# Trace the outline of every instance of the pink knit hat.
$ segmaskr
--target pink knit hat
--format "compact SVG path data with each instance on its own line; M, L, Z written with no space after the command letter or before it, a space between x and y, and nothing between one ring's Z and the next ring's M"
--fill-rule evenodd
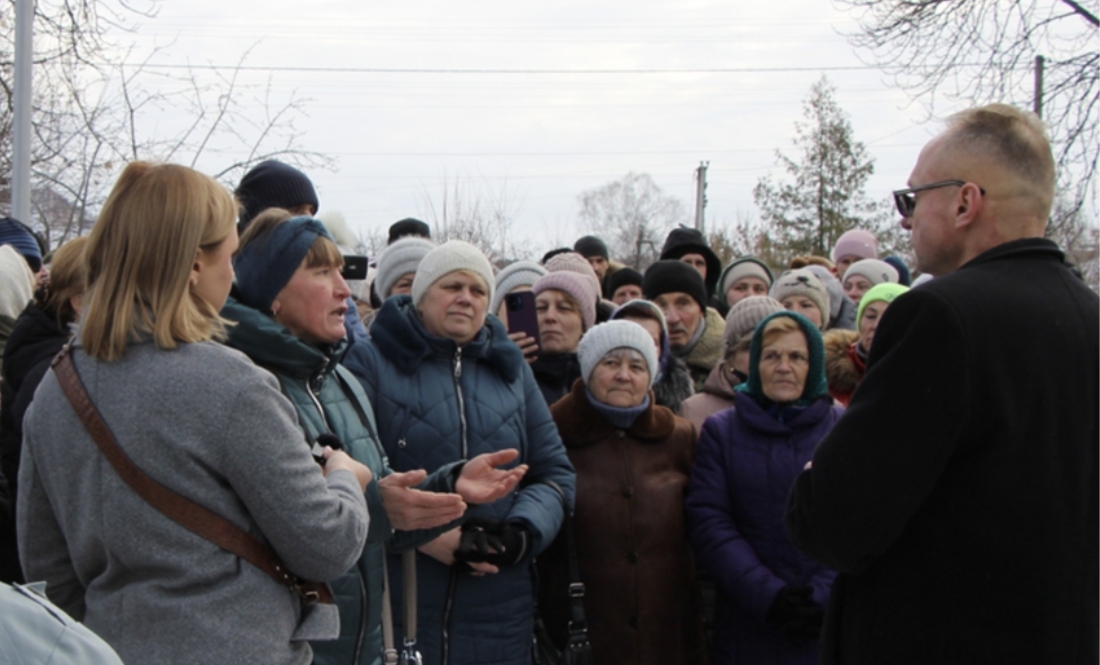
M877 239L871 232L860 229L853 229L841 235L832 251L832 261L837 262L846 256L857 256L862 259L877 258Z
M568 293L580 306L580 311L585 331L595 326L597 304L599 297L599 292L595 285L595 280L578 273L565 270L559 270L540 277L533 286L532 290L536 296L546 290L553 289Z

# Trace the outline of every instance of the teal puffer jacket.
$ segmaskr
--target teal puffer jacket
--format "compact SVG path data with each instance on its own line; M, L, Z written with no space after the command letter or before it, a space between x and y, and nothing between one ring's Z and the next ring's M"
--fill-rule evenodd
M418 644L427 664L529 665L535 585L531 560L552 542L562 522L564 507L559 494L543 481L554 480L572 501L576 476L532 372L498 319L491 314L476 339L460 349L453 340L428 335L409 296L390 297L372 324L370 341L353 344L343 362L359 377L378 414L379 436L395 469L436 469L464 458L508 448L518 448L529 470L519 491L492 504L470 507L466 516L488 517L523 524L532 536L531 551L515 565L502 567L498 574L472 577L463 563L450 568L427 556L418 553ZM401 569L400 557L389 557L391 589L400 592Z
M319 435L328 432L338 436L350 455L371 469L375 480L367 487L366 498L371 520L365 549L355 568L332 584L340 614L341 631L339 640L312 643L315 665L376 665L381 662L382 645L381 620L385 549L399 552L426 542L454 524L435 530L409 532L395 531L391 528L376 481L392 472L385 454L378 441L372 406L357 380L340 363L348 346L345 340L323 350L300 339L271 317L230 298L220 315L235 323L229 330L228 345L245 353L258 365L276 376L283 392L295 406L303 433L303 445L311 445ZM460 463L441 469L429 477L420 488L451 492Z

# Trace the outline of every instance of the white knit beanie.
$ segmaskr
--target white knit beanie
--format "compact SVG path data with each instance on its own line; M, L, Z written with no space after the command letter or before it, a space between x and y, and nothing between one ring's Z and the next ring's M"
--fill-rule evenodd
M376 292L381 299L385 300L389 295L390 291L403 275L411 272L415 273L422 259L437 246L428 239L416 236L407 236L396 241L384 249L377 262L377 273L375 278Z
M859 275L868 279L873 285L877 285L885 283L898 283L899 276L897 270L887 262L877 259L862 259L850 265L844 275L845 282L853 275Z
M473 245L462 241L452 240L431 250L421 261L416 271L411 293L414 304L419 304L430 286L439 279L452 272L463 270L480 275L487 285L490 303L495 293L495 282L493 269L489 261L481 251Z
M659 371L657 350L650 333L637 323L626 320L612 320L595 326L586 332L581 339L577 352L583 378L586 384L590 382L592 372L601 360L610 352L619 348L628 348L639 352L645 359L649 372L649 385L651 389Z
M514 289L521 286L532 286L542 276L547 274L547 270L539 264L529 261L518 261L509 265L497 274L495 282L496 292L491 302L490 311L495 314L503 301L504 297Z
M815 304L821 313L822 323L822 330L826 327L830 318L830 299L826 288L813 272L805 268L789 270L777 279L770 292L770 296L780 302L788 296L793 295L808 297Z

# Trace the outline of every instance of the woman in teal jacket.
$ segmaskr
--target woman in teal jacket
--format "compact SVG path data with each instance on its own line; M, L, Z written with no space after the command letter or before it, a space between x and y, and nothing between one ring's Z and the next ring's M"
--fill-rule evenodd
M452 530L422 548L417 558L418 596L418 644L427 664L529 665L535 592L531 560L553 541L564 516L562 496L546 481L554 481L572 501L576 478L550 414L529 367L497 317L487 314L494 282L489 261L472 245L453 240L433 250L419 264L411 294L388 298L373 324L370 342L353 344L344 363L359 377L376 408L380 438L395 469L438 469L474 454L519 447L521 461L530 466L522 488L510 496L472 509L462 531ZM400 589L401 561L390 556L391 588ZM478 542L489 542L495 551L482 550Z
M333 443L333 435L352 457L370 467L376 480L367 486L366 497L371 519L366 546L356 568L332 584L342 618L339 640L313 643L314 663L371 665L381 662L382 643L381 630L384 549L396 552L421 544L460 522L468 503L492 501L509 493L523 474L525 466L503 471L493 467L514 460L515 452L442 466L429 476L419 469L393 474L376 435L373 409L357 380L339 364L347 347L343 320L349 289L340 274L342 257L323 224L311 217L293 217L283 210L270 210L255 219L245 234L233 263L237 273L233 294L220 314L230 322L228 344L245 353L258 365L273 373L296 409L305 445Z

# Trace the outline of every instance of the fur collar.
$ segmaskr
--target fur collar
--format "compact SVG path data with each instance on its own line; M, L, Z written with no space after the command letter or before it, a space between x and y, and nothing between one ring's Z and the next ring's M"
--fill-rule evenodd
M826 362L826 373L828 380L830 392L834 394L849 395L853 392L863 376L863 372L858 368L849 355L849 348L860 338L856 331L837 329L827 331L823 334Z
M447 357L448 361L455 356L457 345L452 339L436 337L427 332L412 301L410 295L388 297L372 324L370 332L372 340L382 354L393 361L395 365L405 373L414 373L423 362L434 355ZM478 360L494 368L508 384L518 379L525 361L519 348L507 335L502 323L495 316L490 314L475 339L462 348L462 358Z
M552 416L559 429L563 443L570 448L587 446L612 438L617 429L601 417L589 402L585 393L586 386L583 380L577 380L568 394L551 407ZM635 440L657 442L662 441L671 435L675 427L675 416L667 407L654 405L654 394L650 393L650 407L638 417L634 423L626 432Z
M707 307L705 321L706 327L701 337L686 359L687 365L708 372L721 360L724 350L724 340L725 320L716 309Z
M682 402L695 394L693 381L684 361L669 353L667 365L659 380L655 383L653 388L658 405L667 407L675 413L679 413Z

